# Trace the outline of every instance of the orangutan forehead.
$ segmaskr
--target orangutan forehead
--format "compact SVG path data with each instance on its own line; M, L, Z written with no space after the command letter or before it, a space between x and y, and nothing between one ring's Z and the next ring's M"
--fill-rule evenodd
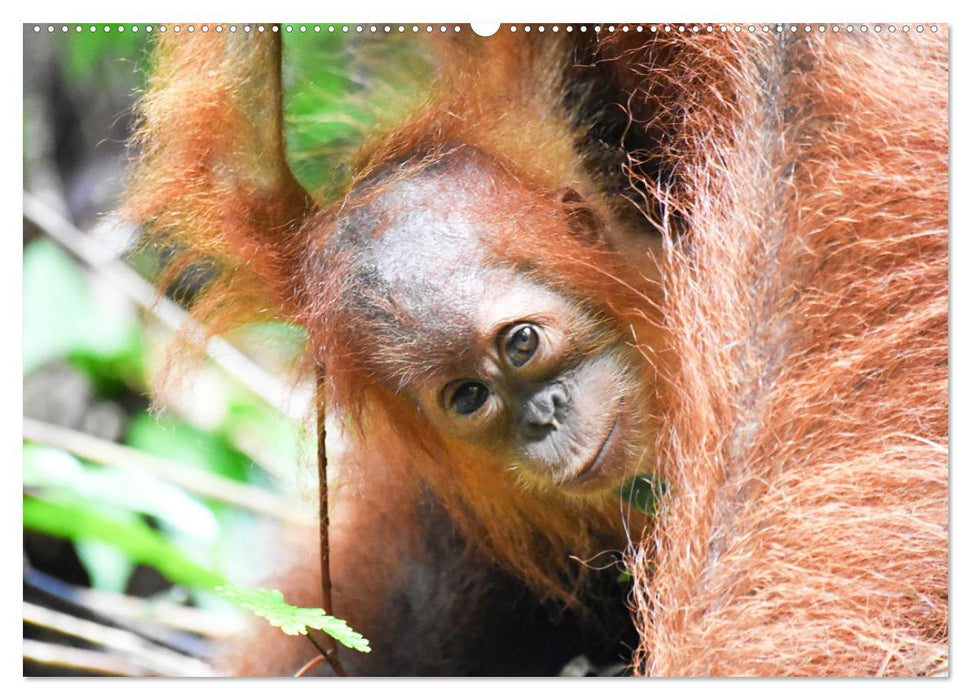
M459 317L472 319L487 290L486 273L482 265L484 255L475 220L459 211L444 213L423 208L391 211L382 222L382 230L355 249L353 268L359 272L361 284L372 292L385 294L408 316L432 321L436 317L449 319L452 326Z
M439 327L471 326L492 282L498 275L485 269L490 254L484 242L489 226L482 208L482 190L490 188L488 177L484 183L480 166L463 158L454 158L422 170L413 178L393 180L388 184L377 181L357 203L346 207L340 216L334 243L337 249L350 256L358 293L382 295L396 307L396 311L428 332Z
M385 370L419 373L472 356L500 323L510 323L529 313L531 303L549 307L560 298L513 266L498 259L501 252L495 248L496 227L528 226L528 221L511 211L496 212L494 206L484 208L483 202L493 202L492 193L517 187L510 176L472 158L454 157L407 177L382 182L380 176L355 203L347 203L338 218L336 235L332 243L349 264L342 305L356 321L364 324L376 350L372 355Z

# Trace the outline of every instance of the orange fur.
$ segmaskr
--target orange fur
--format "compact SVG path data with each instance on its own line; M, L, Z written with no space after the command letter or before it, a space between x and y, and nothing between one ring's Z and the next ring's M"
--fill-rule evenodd
M312 291L300 320L310 331L310 342L319 363L327 363L330 405L341 414L350 416L349 437L367 456L366 462L388 465L385 471L391 481L427 480L465 536L536 589L573 602L586 572L574 559L588 560L607 548L622 549L626 544L625 518L615 493L580 498L529 483L490 452L439 435L411 402L389 391L382 370L382 351L367 334L344 332L358 323L352 310L341 306L353 250L319 249L330 239L336 214L361 204L360 197L354 192L306 227L308 255L304 275ZM592 310L623 322L645 346L646 354L656 345L659 300L656 282L619 263L612 252L580 243L570 231L568 217L546 199L546 191L517 172L518 188L491 190L481 215L494 239L488 242L496 259L530 265L531 272L565 290L582 289ZM462 114L436 104L428 115L417 118L423 129L429 120L440 119L462 124L464 143L483 143L488 123L462 119ZM404 362L417 373L425 366L436 372L445 359L432 356L424 345ZM366 482L374 478L367 464L344 478ZM415 168L398 164L392 184L412 174ZM447 208L447 201L415 202L412 207ZM421 151L420 167L428 167L439 154ZM494 98L496 111L509 95L504 92ZM397 365L408 349L393 348ZM365 201L381 192L380 185L366 192ZM374 236L380 236L384 224L376 221ZM574 184L593 189L591 184L570 180ZM372 160L372 170L387 162ZM653 403L653 396L643 396L643 403ZM460 137L447 136L446 144Z
M947 656L948 557L947 44L942 36L817 35L785 41L714 37L671 41L677 60L667 77L681 120L667 156L680 162L686 234L668 250L665 315L678 365L662 413L657 466L672 486L652 548L638 553L639 670L652 675L911 675L939 671ZM702 76L706 90L694 90L693 75Z
M213 274L193 308L193 315L212 333L220 333L244 321L265 318L282 310L292 313L294 306L287 272L292 266L294 231L314 207L294 179L283 157L282 115L280 109L279 47L268 37L196 32L164 35L157 43L153 72L138 107L139 118L133 143L137 154L121 214L143 224L153 245L167 247L172 254L160 286L168 286L194 265L206 265Z
M657 525L629 553L635 579L634 613L641 640L633 670L648 675L911 675L940 671L947 655L947 42L940 35L667 35L604 35L594 52L627 93L628 131L645 137L652 147L627 149L626 173L644 216L632 218L576 153L585 138L562 105L566 38L512 36L444 41L441 83L425 109L402 125L383 131L362 148L351 192L390 162L418 170L463 147L487 153L519 183L492 203L496 254L506 260L535 261L547 276L587 292L596 308L630 328L658 382L656 465L669 486ZM479 451L438 436L410 404L378 385L361 362L369 341L342 331L352 319L329 315L341 296L341 260L330 261L332 277L298 288L307 251L319 250L346 200L310 206L281 159L277 77L268 73L246 77L239 47L215 54L201 35L166 38L143 111L142 149L127 211L188 247L187 261L202 253L221 261L225 275L198 309L215 330L272 301L309 328L314 360L328 362L331 402L357 423L336 496L333 567L336 611L373 636L382 633L380 600L395 586L394 565L423 557L415 523L424 480L467 540L535 588L570 601L585 574L564 553L584 558L626 542L625 522L615 497L583 501L523 486ZM625 233L661 230L666 242L661 273L648 256L635 269L565 235L571 220L519 236L515 223L566 188L579 193L591 217ZM284 672L301 664L260 644L243 652L257 672ZM297 578L288 583L312 598L317 585ZM272 85L269 97L238 87ZM362 531L376 546L361 548Z

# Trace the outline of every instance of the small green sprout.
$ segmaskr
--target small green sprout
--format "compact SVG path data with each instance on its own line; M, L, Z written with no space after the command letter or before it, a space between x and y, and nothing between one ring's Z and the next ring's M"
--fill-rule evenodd
M657 476L646 474L640 474L627 481L620 490L620 496L624 502L629 503L642 512L653 517L657 514L658 500L668 492L667 484Z
M216 586L215 591L225 599L260 616L289 635L301 635L308 636L308 627L322 631L348 647L366 653L371 651L368 640L351 628L345 621L326 614L322 608L304 608L287 604L280 590L247 588L235 586Z

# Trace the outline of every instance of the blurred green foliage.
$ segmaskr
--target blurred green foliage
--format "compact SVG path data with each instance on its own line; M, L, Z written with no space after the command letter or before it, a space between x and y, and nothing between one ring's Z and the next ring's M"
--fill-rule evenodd
M144 75L148 64L148 47L150 36L146 31L133 32L127 24L123 29L121 25L70 25L69 30L64 37L63 72L71 82L100 82L107 87L106 74L128 64L132 64L130 72ZM106 26L112 29L108 32L103 31ZM81 32L75 31L80 26Z
M301 427L224 375L207 399L219 404L218 424L199 427L171 413L159 418L148 411L149 375L158 368L157 337L147 332L151 324L99 282L97 270L86 270L51 240L40 236L26 245L23 256L23 372L26 381L54 363L64 363L87 379L97 401L114 400L127 413L123 443L148 453L263 488L280 489L281 485L254 463L253 454L269 455L295 470L300 455L309 453ZM153 567L174 583L199 590L258 571L259 553L252 543L258 521L249 513L187 492L157 476L132 468L93 464L56 448L26 441L23 452L24 528L73 542L94 588L123 591L137 563ZM285 128L290 162L300 182L324 201L336 195L350 175L349 162L368 132L386 127L423 98L432 70L428 60L408 37L368 37L326 29L319 33L284 33ZM150 63L150 33L100 25L69 25L69 31L48 37L64 78L79 89L113 91L133 103ZM240 335L248 349L258 348L281 371L300 356L304 332L281 322L248 325ZM152 269L143 252L133 266L143 272ZM201 593L193 599L204 605L210 598Z
M254 517L222 503L198 497L143 470L90 464L54 447L26 443L23 452L23 486L31 495L25 502L24 528L72 541L94 587L123 592L136 563L155 567L174 583L210 586L224 577L217 572L238 561L233 574L252 566L255 553L238 547ZM98 274L86 274L76 262L47 238L32 241L24 251L24 375L26 380L53 362L65 362L86 376L98 399L146 396L149 391L148 346L143 323L128 308L101 303L93 285ZM144 400L134 402L123 443L142 451L232 479L267 487L279 487L233 443L233 437L246 432L269 452L277 449L296 467L300 428L244 389L227 380L220 395L213 398L226 404L220 426L204 431L170 414L158 417L146 411ZM285 333L276 325L263 324L251 332L273 342L298 341L300 333Z
M157 417L144 412L132 419L126 442L130 445L144 451L185 465L212 472L239 481L247 481L251 461L235 450L224 436L215 432L206 432L192 427L168 415Z
M223 582L222 576L198 564L186 556L162 535L141 520L109 516L102 510L83 502L58 502L42 500L25 495L23 501L23 517L24 527L71 540L91 539L107 543L116 548L134 561L155 567L171 581L191 587L211 588Z
M432 77L432 64L419 45L407 36L370 36L326 30L315 34L283 33L284 109L288 159L298 181L322 200L333 198L347 182L353 155L368 133L393 124L397 118L409 113L424 96Z
M73 260L49 239L38 239L26 247L23 258L23 368L25 376L52 359L62 357L90 360L94 363L109 363L117 365L116 370L122 373L136 369L143 350L136 320L96 302L90 286Z
M286 41L284 78L286 91L285 118L288 155L291 166L298 180L311 191L330 186L333 180L340 178L333 154L360 141L360 136L371 121L369 111L354 101L355 83L346 69L348 45L346 34L327 34L310 40L304 36L289 36Z

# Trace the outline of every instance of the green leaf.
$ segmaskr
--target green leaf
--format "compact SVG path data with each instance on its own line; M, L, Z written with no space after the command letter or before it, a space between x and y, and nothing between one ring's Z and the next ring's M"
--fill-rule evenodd
M228 600L262 617L288 635L307 635L307 627L322 631L348 647L363 652L370 652L369 641L355 631L343 620L327 615L322 608L303 608L287 604L280 590L247 588L234 586L217 586L215 591Z
M23 529L41 532L52 536L75 541L90 539L101 541L115 546L133 560L156 568L173 582L192 587L212 588L225 582L222 576L188 558L175 546L141 520L127 521L106 516L82 503L45 501L25 495L23 501Z
M652 516L656 515L659 498L667 493L667 484L657 476L646 474L642 474L634 477L624 484L620 491L620 496L623 501L631 504L643 513Z

